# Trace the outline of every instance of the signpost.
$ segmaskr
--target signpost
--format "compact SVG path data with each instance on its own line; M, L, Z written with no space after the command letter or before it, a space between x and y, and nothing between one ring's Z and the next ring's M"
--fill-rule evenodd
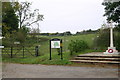
M50 59L51 61L52 57L51 53L52 49L59 49L60 47L60 51L61 59L63 59L62 52L62 40L57 38L53 38L55 39L51 39L50 42Z

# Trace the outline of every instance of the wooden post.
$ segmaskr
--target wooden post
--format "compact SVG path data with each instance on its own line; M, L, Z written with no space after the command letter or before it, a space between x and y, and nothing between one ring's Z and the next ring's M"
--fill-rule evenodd
M49 46L50 50L50 56L49 60L51 60L52 59L51 54L51 39L50 41L50 48Z
M37 45L35 48L35 56L37 57L39 53L39 50Z
M24 45L23 47L23 59L24 57Z
M62 48L62 40L60 41L61 45L60 44L61 51L61 60L63 60Z
M13 58L13 54L12 56L13 51L13 47L11 45L11 58Z

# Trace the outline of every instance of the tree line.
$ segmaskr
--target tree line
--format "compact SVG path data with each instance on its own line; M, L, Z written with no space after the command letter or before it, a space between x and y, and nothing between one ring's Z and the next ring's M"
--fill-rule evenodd
M97 33L100 29L96 30L94 30L88 29L90 30L85 30L78 32L77 31L74 35L72 32L68 31L61 33L58 32L54 33L28 33L31 35L37 35L50 36L69 36L73 35L73 36L77 35L88 34L93 34Z

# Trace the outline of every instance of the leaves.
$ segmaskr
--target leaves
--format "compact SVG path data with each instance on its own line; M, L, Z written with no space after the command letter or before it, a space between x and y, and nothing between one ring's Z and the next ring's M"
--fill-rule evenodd
M118 2L114 2L112 3L108 2L104 2L101 4L105 6L104 10L105 8L105 12L104 16L107 16L107 20L109 21L112 20L116 23L118 23L116 24L120 25L120 1ZM120 27L120 26L119 26L119 27Z
M86 42L82 40L74 40L76 41L71 40L71 42L68 47L68 48L72 54L72 52L77 52L75 53L83 51L88 48L88 46Z
M12 31L16 30L17 32L18 28L18 18L16 14L15 13L14 6L12 4L14 3L8 2L3 2L2 5L2 11L3 9L2 16L2 24L3 22L2 26L2 30L3 36L5 36L9 34L10 33L12 33Z

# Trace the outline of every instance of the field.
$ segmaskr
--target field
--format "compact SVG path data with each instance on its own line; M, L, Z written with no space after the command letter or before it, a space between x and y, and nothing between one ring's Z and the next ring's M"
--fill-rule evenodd
M59 36L54 36L46 37L50 39L57 38L62 39L63 45L62 43L63 47L63 52L67 52L68 50L68 46L72 39L73 40L82 40L86 41L89 47L91 48L93 45L93 39L98 35L96 34L84 34L84 35L70 36L61 36L63 37ZM39 43L40 47L40 50L42 50L42 53L40 54L43 54L47 52L49 52L49 41L45 41L47 42L41 42ZM45 37L45 36L44 35L44 37ZM44 52L44 50L45 50L45 51Z
M18 58L12 57L14 58L9 58L3 57L3 62L10 62L15 63L30 64L48 64L63 65L71 65L75 63L71 63L69 60L80 54L88 53L92 52L96 52L98 50L95 50L92 48L93 44L93 39L98 35L96 34L83 34L85 35L70 36L48 36L50 37L46 36L39 36L38 39L40 41L38 41L32 45L34 47L39 45L39 56L37 57L33 56L35 57L31 56L27 56L24 58L22 57ZM71 40L77 40L75 39L79 40L83 40L87 42L89 47L89 49L88 50L77 53L73 53L73 54L71 57L69 50L68 51L68 46ZM63 43L63 60L60 59L60 55L58 55L58 53L56 49L52 49L52 60L49 60L49 55L50 53L49 48L50 44L49 46L49 40L53 38L57 38L62 39Z

